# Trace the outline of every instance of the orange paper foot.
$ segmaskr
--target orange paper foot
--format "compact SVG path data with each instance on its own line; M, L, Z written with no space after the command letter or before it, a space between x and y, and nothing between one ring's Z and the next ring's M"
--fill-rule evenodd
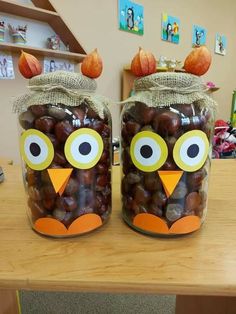
M89 214L86 214L79 217L75 220L71 224L68 229L62 223L57 220L53 218L40 218L36 221L34 225L34 229L40 233L47 235L56 236L67 236L71 235L82 234L93 230L101 226L102 222L101 217L96 214L91 214L93 213Z
M154 233L159 234L185 234L190 233L199 229L201 224L200 222L200 218L197 216L191 215L193 216L187 216L180 219L175 222L169 229L166 222L162 219L152 214L145 213L141 213L141 214L136 215L133 220L133 225L136 227L145 231Z

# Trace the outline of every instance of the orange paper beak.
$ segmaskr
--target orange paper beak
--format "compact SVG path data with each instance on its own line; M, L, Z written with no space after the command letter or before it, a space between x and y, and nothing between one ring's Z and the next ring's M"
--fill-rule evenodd
M47 169L48 173L54 188L56 193L59 193L60 197L62 195L64 191L69 179L73 169L69 168L65 168L61 169Z
M162 182L164 188L166 193L167 197L171 197L170 196L173 192L181 177L183 173L183 171L158 171L158 173Z

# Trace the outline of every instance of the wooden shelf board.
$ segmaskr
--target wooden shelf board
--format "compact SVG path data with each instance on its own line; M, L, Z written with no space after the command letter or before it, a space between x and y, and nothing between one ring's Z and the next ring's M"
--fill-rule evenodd
M45 9L52 11L56 11L53 6L50 2L51 1L45 0L31 0L32 3L37 7Z
M12 1L8 1L2 0L0 2L0 12L8 13L11 14L19 16L37 20L49 23L53 18L58 17L59 17L58 13L43 9L20 4Z
M57 35L58 35L65 46L69 45L69 51L76 53L87 54L83 48L78 41L72 32L68 27L60 16L55 10L48 0L36 0L32 1L34 5L40 6L40 8L24 5L11 1L4 0L0 0L0 12L2 12L19 16L37 20L40 21L47 22L51 27Z
M35 55L40 55L50 57L50 56L60 58L65 58L65 59L73 61L77 63L81 62L84 59L85 55L83 54L74 53L67 51L56 50L46 49L41 48L15 44L11 43L1 43L0 41L0 50L5 50L13 52L19 52L22 50L27 51L25 52L31 53Z

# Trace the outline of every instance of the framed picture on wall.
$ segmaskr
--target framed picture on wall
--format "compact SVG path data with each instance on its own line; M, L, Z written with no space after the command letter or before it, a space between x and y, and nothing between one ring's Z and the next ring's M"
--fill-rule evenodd
M144 31L144 9L142 5L126 0L118 0L118 9L119 29L121 30L133 33L139 35L143 35Z
M179 31L180 19L176 17L170 16L168 14L164 13L162 13L162 19L161 36L162 40L177 44L179 43Z
M4 52L0 52L0 79L14 79L15 77L14 71L13 62L11 54L8 54Z
M197 25L193 25L192 32L192 47L198 47L206 44L206 39L207 31L206 29L202 27Z
M226 47L227 43L226 36L222 35L217 33L216 35L215 42L215 53L218 54L222 55L226 55Z
M49 58L45 57L44 60L44 73L48 73L58 71L56 70L61 70L70 72L74 72L74 63L69 62L68 60L60 59Z

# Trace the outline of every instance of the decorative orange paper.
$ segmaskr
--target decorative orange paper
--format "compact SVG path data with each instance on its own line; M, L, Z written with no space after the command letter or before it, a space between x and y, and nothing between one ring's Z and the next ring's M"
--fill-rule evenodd
M73 170L74 169L69 168L67 169L63 168L65 169L47 169L48 172L52 183L56 193L59 193L60 197L62 195L68 182L68 181Z
M166 223L160 218L152 214L145 213L141 213L141 214L136 215L133 220L134 227L135 226L139 228L150 232L157 233L167 234L169 233L169 229Z
M101 226L102 225L102 221L100 217L96 214L90 213L91 214L86 214L79 217L75 220L71 224L68 229L60 222L57 220L53 218L40 218L35 222L34 226L35 230L41 233L46 235L57 236L66 236L80 234L88 232L93 230Z
M143 230L154 233L159 234L185 234L190 233L199 229L201 224L200 222L200 218L197 216L191 215L193 216L187 216L180 219L175 222L169 229L165 221L158 217L152 214L146 213L143 213L136 215L133 220L133 225Z
M167 197L171 197L170 196L173 192L181 177L183 173L183 171L158 171L158 173L163 184L163 186L165 190Z

